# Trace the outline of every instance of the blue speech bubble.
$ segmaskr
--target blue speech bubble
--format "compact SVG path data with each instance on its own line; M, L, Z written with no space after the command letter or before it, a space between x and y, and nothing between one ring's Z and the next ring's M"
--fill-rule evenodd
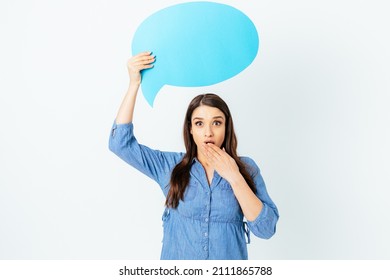
M136 31L132 43L132 51L133 55L146 50L152 51L156 58L154 68L142 71L142 91L148 103L152 106L158 91L165 85L188 87L206 86L218 83L236 75L248 67L257 55L259 44L258 33L252 21L242 12L228 5L211 2L189 2L168 7L153 14L143 21Z

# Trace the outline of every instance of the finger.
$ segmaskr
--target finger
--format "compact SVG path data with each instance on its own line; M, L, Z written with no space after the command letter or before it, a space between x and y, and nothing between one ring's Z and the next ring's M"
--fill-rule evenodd
M150 56L150 57L139 59L132 61L133 64L148 64L155 61L155 56Z
M206 144L203 143L202 145L202 149L200 149L201 152L208 158L209 158L211 154L210 153Z
M129 62L128 64L128 68L133 71L139 71L145 69L152 68L154 64L154 59L151 60L146 62Z
M207 144L207 145L209 149L210 153L212 153L213 157L214 157L214 161L227 162L233 158L225 151L225 148L220 149L219 147L213 144Z
M153 67L155 65L151 63L149 64L139 64L134 66L133 68L137 70L140 70Z
M203 144L205 153L208 159L215 161L217 161L220 156L211 146L208 145L210 144Z
M221 149L219 147L212 143L209 143L205 145L207 146L209 150L218 155L222 155L223 153Z
M148 69L153 68L153 65L148 65L150 66L139 67L135 69L132 69L131 72L135 72L139 73L144 70Z
M145 56L134 58L134 63L150 63L150 62L155 60L155 56L151 56L147 55L149 56Z
M229 153L228 153L224 147L222 149L223 154L227 155L227 156L231 157Z
M151 58L140 59L129 61L129 65L138 66L143 65L147 65L155 62L155 57L149 57Z
M152 53L152 51L146 51L139 53L139 55L151 55Z
M128 61L128 66L143 64L149 64L155 61L155 57L154 55L144 54L138 54L138 55L131 57Z
M152 55L152 52L150 51L143 51L145 52L141 52L133 56L135 58L146 56L148 56Z

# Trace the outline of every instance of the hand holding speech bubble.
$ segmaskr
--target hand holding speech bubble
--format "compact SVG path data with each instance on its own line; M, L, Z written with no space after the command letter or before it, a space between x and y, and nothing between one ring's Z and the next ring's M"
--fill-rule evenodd
M142 92L151 107L159 90L165 85L187 87L208 86L228 79L238 74L251 64L258 52L259 40L257 31L252 21L242 12L228 5L211 2L189 2L165 8L153 14L143 21L136 31L132 43L132 51L133 55L146 50L151 50L156 57L154 68L142 71Z

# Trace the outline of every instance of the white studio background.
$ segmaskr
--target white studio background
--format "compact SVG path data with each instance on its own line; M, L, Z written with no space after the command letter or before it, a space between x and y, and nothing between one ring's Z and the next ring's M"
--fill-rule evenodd
M278 206L281 215L276 234L270 241L253 238L249 248L250 259L390 259L389 224L390 167L389 58L390 42L388 28L390 24L387 0L359 1L346 0L250 1L216 1L234 6L248 15L259 29L260 51L254 62L239 75L213 86L200 88L181 88L165 86L156 98L154 108L150 107L140 92L135 113L136 134L140 142L162 150L183 151L181 127L188 102L197 94L210 91L220 94L228 103L232 111L238 136L240 154L251 156L259 165L271 196ZM127 165L108 150L109 132L128 83L126 63L131 54L131 39L138 25L152 13L168 6L187 1L99 1L1 0L0 5L0 144L0 259L159 259L162 235L161 219L164 198L157 184Z

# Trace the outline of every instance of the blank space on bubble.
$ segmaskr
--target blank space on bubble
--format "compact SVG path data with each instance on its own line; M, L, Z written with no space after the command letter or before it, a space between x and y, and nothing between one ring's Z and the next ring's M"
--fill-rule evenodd
M221 82L238 74L251 64L257 54L259 46L259 40L256 28L251 20L243 13L237 9L227 5L211 2L189 2L168 7L153 14L143 21L136 31L132 44L132 51L133 55L143 51L151 50L156 57L154 68L142 71L142 92L151 107L158 92L164 85L190 87L207 86Z

